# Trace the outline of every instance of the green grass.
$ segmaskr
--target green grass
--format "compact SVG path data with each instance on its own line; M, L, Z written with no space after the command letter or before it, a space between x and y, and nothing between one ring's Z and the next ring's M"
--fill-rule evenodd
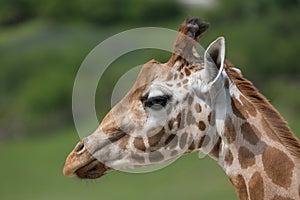
M76 178L67 178L63 176L62 171L65 159L76 143L79 139L75 131L71 130L67 130L51 135L53 136L20 140L1 144L0 149L0 159L1 163L0 172L0 199L20 199L24 200L29 199L37 199L41 200L46 199L70 199L74 200L78 199L141 199L145 200L160 199L236 199L236 195L229 181L217 163L208 157L200 160L196 154L192 154L184 156L164 169L149 173L143 174L133 174L115 171L109 173L98 180L80 180Z

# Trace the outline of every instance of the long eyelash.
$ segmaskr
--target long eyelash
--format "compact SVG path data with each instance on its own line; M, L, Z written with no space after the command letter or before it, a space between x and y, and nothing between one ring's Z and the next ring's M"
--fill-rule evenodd
M160 100L167 100L167 102L170 98L170 95L161 95L163 96L151 97L148 99L147 100L147 101Z
M149 93L146 94L140 97L140 101L143 103L148 99Z
M145 107L150 107L156 104L160 104L164 107L171 97L170 95L161 95L163 96L152 97L148 99L144 102L143 103Z

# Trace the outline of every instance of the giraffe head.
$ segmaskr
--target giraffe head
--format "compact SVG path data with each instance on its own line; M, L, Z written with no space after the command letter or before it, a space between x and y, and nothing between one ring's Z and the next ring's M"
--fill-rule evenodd
M81 178L97 178L103 175L108 169L122 169L142 167L160 163L176 158L185 153L201 148L209 153L216 142L217 118L215 100L222 92L223 85L222 75L225 52L224 38L220 37L209 45L206 50L203 58L196 53L195 46L203 33L209 25L197 19L191 19L183 23L179 29L179 34L174 45L174 53L168 62L164 64L152 60L143 65L134 85L121 101L110 110L94 133L80 141L67 158L64 168L64 175L69 176L76 175Z

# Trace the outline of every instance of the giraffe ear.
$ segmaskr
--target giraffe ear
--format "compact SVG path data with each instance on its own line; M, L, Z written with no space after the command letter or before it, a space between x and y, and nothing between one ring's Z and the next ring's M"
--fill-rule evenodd
M204 57L204 61L205 67L203 77L204 81L208 84L212 85L217 81L220 76L222 72L224 63L225 55L225 41L224 37L220 37L215 40L215 41L211 43L205 52Z

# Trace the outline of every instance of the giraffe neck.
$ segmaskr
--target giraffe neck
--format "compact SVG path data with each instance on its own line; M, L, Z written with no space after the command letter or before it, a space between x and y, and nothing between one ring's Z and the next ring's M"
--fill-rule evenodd
M231 181L240 199L300 199L300 165L299 158L296 152L291 151L291 147L287 147L281 137L265 115L252 101L248 99L246 95L238 88L234 82L228 78L225 82L227 104L223 130L219 133L221 140L217 146L218 148L217 160ZM211 152L215 154L216 150Z

